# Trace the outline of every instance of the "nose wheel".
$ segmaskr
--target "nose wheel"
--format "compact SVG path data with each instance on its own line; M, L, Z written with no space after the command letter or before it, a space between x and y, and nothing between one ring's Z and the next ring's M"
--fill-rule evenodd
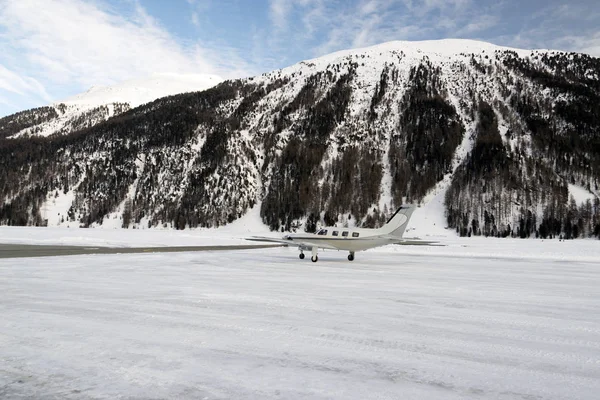
M353 261L354 259L354 252L350 252L349 256L348 254L348 259L349 261Z
M304 259L305 257L304 253L302 251L299 255L300 260L301 259Z

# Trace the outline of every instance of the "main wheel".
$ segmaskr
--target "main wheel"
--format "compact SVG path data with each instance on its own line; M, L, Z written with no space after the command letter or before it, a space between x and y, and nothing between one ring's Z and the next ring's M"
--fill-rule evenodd
M354 254L349 254L348 256L348 260L351 261L355 260L354 259Z
M317 262L318 260L318 256L313 256L312 258L311 256L311 261L313 262Z
M299 256L300 259L304 259L305 258L305 254L304 253L300 253Z

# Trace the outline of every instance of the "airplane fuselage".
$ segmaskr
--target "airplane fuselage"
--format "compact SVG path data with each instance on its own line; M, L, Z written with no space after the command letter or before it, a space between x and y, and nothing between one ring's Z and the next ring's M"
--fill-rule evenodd
M302 242L318 242L318 247L332 249L343 250L352 252L365 250L385 245L390 244L389 238L383 238L379 229L351 228L326 227L313 234L307 233L286 235L284 238L294 242L298 242L299 247L309 251L310 246L302 245Z

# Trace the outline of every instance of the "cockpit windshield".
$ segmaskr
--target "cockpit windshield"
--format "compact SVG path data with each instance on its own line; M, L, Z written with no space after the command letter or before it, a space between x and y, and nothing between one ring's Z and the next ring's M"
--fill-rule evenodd
M322 229L318 231L317 234L318 235L327 235L327 231L326 229Z

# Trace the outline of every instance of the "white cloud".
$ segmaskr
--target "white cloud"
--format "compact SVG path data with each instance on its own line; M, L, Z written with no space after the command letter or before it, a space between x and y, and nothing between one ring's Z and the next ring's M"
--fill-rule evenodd
M596 27L600 12L583 4L557 4L552 0L543 8L519 19L514 17L515 0L488 1L454 0L268 0L265 12L266 24L253 20L233 34L246 35L236 44L228 35L207 37L194 43L184 42L174 36L142 7L142 0L127 0L115 3L107 0L0 0L0 104L0 115L6 114L6 103L21 105L27 99L29 106L40 105L84 91L91 85L103 85L160 72L181 73L213 73L229 78L245 76L288 65L301 59L318 56L342 49L366 46L392 40L421 40L451 37L462 37L490 40L498 44L527 48L551 48L579 51L600 56L600 33ZM188 11L187 22L205 30L209 20L225 2L210 0L187 0ZM232 8L238 0L226 2Z
M326 3L334 4L335 0L269 0L269 17L272 24L276 31L280 32L290 32L292 27L291 21L292 17L299 17L303 24L304 32L294 32L294 34L300 34L300 36L305 36L313 32L317 26L321 24L326 20L325 15ZM295 11L299 13L293 15Z
M306 0L306 3L304 3L305 10L304 11L304 16L302 17L303 29L304 27L303 36L306 38L310 38L316 32L318 28L323 22L327 20L326 0Z
M550 36L545 30L540 29L524 30L518 34L501 36L494 38L494 41L502 45L526 49L552 50L583 53L600 58L600 31L587 33L582 35L575 35L565 34L561 36L558 34Z
M191 22L194 24L192 25L198 26L200 25L198 13L194 11L191 16Z
M363 47L391 40L407 40L417 37L430 27L430 23L425 24L411 12L406 9L398 8L398 2L371 0L363 0L345 9L339 9L334 13L328 15L328 20L323 23L327 39L318 44L313 50L314 56L322 55L334 51L349 48Z
M0 48L5 54L0 54L1 73L0 88L6 97L7 92L39 99L40 105L65 94L64 87L70 88L70 95L84 90L93 85L108 84L136 77L148 76L159 72L180 73L210 73L229 77L243 73L247 65L230 50L223 56L214 49L203 47L199 44L183 46L136 2L130 16L116 14L106 4L93 0L0 0L0 30L2 42ZM50 96L39 82L47 82L46 88L55 88ZM227 59L231 59L233 64L228 64Z
M555 43L556 48L569 49L567 50L588 54L596 57L600 57L600 30L592 34L583 36L568 35L557 39Z
M343 49L362 47L393 40L424 40L456 37L490 41L497 44L525 48L549 48L588 53L596 56L600 56L600 32L597 28L600 11L587 4L557 4L553 0L538 11L516 19L514 15L515 1L476 2L471 0L357 0L351 2L323 0L327 5L318 23L312 22L311 29L320 40L310 43L311 56L315 57Z
M310 27L311 37L319 38L311 44L311 56L318 56L342 49L362 47L393 40L421 40L438 38L471 36L488 30L498 24L498 19L470 0L358 0L351 2L331 0L320 0L320 20L312 20L304 25ZM290 0L286 4L294 3ZM288 9L288 14L293 12ZM288 15L288 19L293 19Z
M211 8L211 0L187 0L187 1L191 8L191 13L189 18L191 23L196 27L200 27L202 23L201 20L201 15Z
M33 93L49 102L51 98L42 84L34 78L27 76L22 76L10 70L1 64L0 65L0 89L6 92L23 96Z
M456 30L455 35L458 36L470 35L476 33L490 29L498 24L498 17L491 15L482 15L460 28Z
M420 17L437 10L441 11L445 13L463 12L467 11L468 7L470 4L470 0L402 0L402 2L408 11L415 17Z
M515 27L515 33L498 36L494 40L500 44L528 49L545 49L578 52L600 57L600 31L598 24L600 17L600 11L586 3L553 4L549 4L530 15L522 27Z
M292 5L290 0L270 0L270 16L272 24L279 30L283 30L287 28L287 19Z
M379 2L376 0L369 0L362 3L364 4L359 5L360 9L360 14L365 15L367 15L375 12L378 11L379 6Z
M5 106L13 108L14 107L13 104L8 101L9 100L2 96L0 96L0 104L5 105Z

